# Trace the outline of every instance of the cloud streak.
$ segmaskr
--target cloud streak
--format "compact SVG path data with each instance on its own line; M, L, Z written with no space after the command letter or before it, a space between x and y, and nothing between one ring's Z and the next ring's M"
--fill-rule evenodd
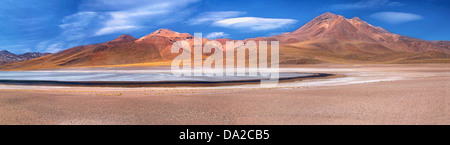
M104 27L97 31L96 36L114 33L119 32L130 31L145 27L146 27L146 24L154 24L158 22L165 21L169 19L174 15L178 16L183 14L177 10L184 9L188 4L198 1L196 0L182 0L166 1L158 0L156 1L142 1L142 3L136 2L131 3L129 2L118 2L126 6L128 5L136 7L124 7L128 9L109 12L106 12L110 19L106 21ZM109 2L103 1L108 5L112 5L111 7L115 9L119 9L123 7L121 7Z
M85 31L97 26L94 25L99 25L94 22L96 21L100 21L106 18L102 15L98 13L94 12L80 12L75 14L67 16L62 20L62 24L58 26L63 30L63 31L59 37L62 37L69 41L71 41L81 39L89 35L93 32Z
M265 30L269 30L286 27L287 26L291 24L293 24L297 22L297 20L289 19L282 19L270 18L250 17L238 17L236 18L230 18L214 22L211 26L230 28L246 30L260 31Z
M236 29L243 30L259 31L276 29L285 27L289 25L297 22L297 20L291 19L272 18L252 17L239 17L246 14L246 12L236 11L213 11L211 12L207 12L203 13L198 16L187 21L188 25L209 25L215 27L219 27Z
M61 24L59 26L62 30L61 34L52 39L40 42L36 47L42 51L53 52L83 44L90 38L111 34L120 33L129 33L136 30L150 28L153 26L169 22L182 21L185 16L189 15L189 10L188 5L199 1L197 0L173 0L169 1L163 0L154 0L150 1L146 0L129 1L117 0L85 0L80 2L79 9L77 13L64 17Z
M373 8L386 7L401 6L405 4L398 2L392 2L388 0L364 0L354 3L346 3L331 5L331 8L334 9L360 9Z
M381 12L373 14L372 13L371 17L388 23L394 24L398 24L407 22L412 21L419 20L423 19L423 17L419 15L410 13L398 12Z
M188 22L190 25L209 24L218 21L228 18L237 17L246 14L246 12L236 11L216 11L212 12L206 12L196 17L189 20L188 21Z
M213 32L208 34L207 33L206 38L213 40L213 39L222 38L229 36L230 35L223 32Z

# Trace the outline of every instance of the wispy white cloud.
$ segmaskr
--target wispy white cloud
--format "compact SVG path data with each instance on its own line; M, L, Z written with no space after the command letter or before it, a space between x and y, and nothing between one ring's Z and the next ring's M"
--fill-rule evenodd
M252 31L270 30L285 27L291 24L293 24L297 22L297 20L291 19L282 19L270 18L250 17L238 17L236 18L230 18L214 22L212 25L213 26L230 28L239 29L254 30Z
M410 13L398 12L380 12L378 13L372 14L371 17L372 17L379 20L389 23L394 24L398 24L411 21L419 20L423 19L423 17L419 15Z
M121 0L84 0L80 2L78 13L67 16L62 20L62 24L59 25L63 32L58 36L52 39L41 42L37 45L37 48L42 51L55 52L64 49L80 45L90 38L108 34L121 33L127 33L141 29L151 28L153 26L171 22L183 21L190 11L188 5L200 1L198 0L173 0L169 1L165 0L154 0L150 1L146 0L127 1Z
M215 11L213 12L207 12L203 13L196 17L189 20L188 19L188 24L193 25L204 24L208 24L228 18L235 17L237 17L245 14L247 12L235 11Z
M60 51L64 49L66 49L66 45L63 41L54 39L56 40L48 40L40 42L35 46L37 51L40 52L46 52L55 53Z
M98 36L102 35L109 34L116 32L124 32L132 30L135 30L142 27L138 26L130 25L120 25L118 26L113 26L105 27L96 32L95 35Z
M94 22L100 21L105 19L105 15L104 17L101 13L93 12L81 12L71 15L67 16L62 20L62 24L58 26L63 30L63 31L59 37L62 37L68 41L76 40L81 39L89 35L94 32L86 31L88 30L94 27L94 28L96 27L92 25L99 25Z
M393 2L389 0L363 0L355 3L344 3L331 5L331 8L334 9L358 9L373 8L384 7L401 6L405 4L398 2Z
M298 20L288 19L267 18L257 17L240 17L246 14L246 12L238 11L213 11L211 12L207 12L203 13L198 16L188 20L187 23L190 25L195 25L204 24L219 27L250 30L255 31L268 30L280 28L284 27L290 24L296 23Z
M57 52L62 51L60 50L64 49L64 45L65 47L64 43L60 42L58 43L54 43L48 46L47 47L45 51L46 52L54 53Z
M182 20L178 18L172 19L175 16L183 16L183 12L189 12L187 11L180 11L180 9L184 9L188 4L198 1L196 0L180 0L166 1L162 0L148 1L137 2L133 1L133 3L120 1L119 4L112 3L108 1L101 0L101 4L94 4L97 5L102 5L102 4L110 6L114 9L121 9L105 13L109 16L109 19L104 23L104 27L97 31L96 35L102 35L109 34L117 32L125 32L145 27L148 22L155 24L155 22L167 22L167 18L172 20L170 22L174 22L173 20Z
M62 19L62 23L59 26L62 31L57 37L47 40L38 43L36 47L38 51L43 52L49 52L54 53L59 51L65 49L79 45L85 40L93 36L96 32L98 28L101 28L102 24L97 22L100 22L106 20L104 13L98 12L91 12L83 11L67 16Z
M230 35L223 32L213 32L208 34L207 33L206 38L213 40L213 39L222 38L229 36Z

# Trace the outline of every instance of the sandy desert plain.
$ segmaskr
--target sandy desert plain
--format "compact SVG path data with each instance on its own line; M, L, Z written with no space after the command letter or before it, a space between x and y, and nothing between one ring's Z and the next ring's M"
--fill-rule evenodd
M236 83L225 85L208 85L175 87L171 86L163 87L146 86L142 87L62 86L30 85L22 85L4 84L0 85L0 124L154 124L158 125L201 124L238 125L255 124L286 124L290 125L307 124L450 124L449 96L450 88L450 64L379 64L357 65L321 64L301 65L285 65L280 68L280 72L330 73L335 75L326 77L297 79L281 82L277 87L267 88L262 87L257 83ZM69 70L74 72L84 70Z

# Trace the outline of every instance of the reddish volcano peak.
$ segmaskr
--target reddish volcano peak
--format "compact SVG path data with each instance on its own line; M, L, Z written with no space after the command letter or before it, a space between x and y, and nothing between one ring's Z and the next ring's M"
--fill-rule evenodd
M313 21L316 20L332 20L336 19L343 18L343 16L334 14L329 12L327 12L325 13L320 15L313 19Z
M310 33L310 32L315 30L320 29L320 32L313 32L316 33L321 33L325 32L325 30L337 24L341 23L341 22L346 19L343 16L334 14L329 12L328 12L315 17L314 19L307 23L305 25L293 32L294 34L297 33Z
M153 37L162 37L172 40L170 41L175 41L180 40L189 39L193 38L193 36L187 33L181 33L177 32L167 29L159 29L143 37L142 37L135 41L137 42L141 42L147 39L149 39Z
M127 34L124 34L118 37L111 41L114 41L112 42L123 41L134 41L138 39L132 36Z
M181 33L177 32L167 29L161 29L157 30L153 32L146 36L156 36L171 37L191 37L193 36L187 33Z
M353 17L352 20L359 21L363 21L358 17Z
M161 29L157 30L149 34L149 35L156 36L154 35L160 36L171 37L175 37L179 35L180 33L167 29Z

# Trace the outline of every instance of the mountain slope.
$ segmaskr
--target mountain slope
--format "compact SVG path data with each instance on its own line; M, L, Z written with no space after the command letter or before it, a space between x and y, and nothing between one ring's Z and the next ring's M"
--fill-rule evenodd
M295 31L275 36L247 39L248 40L262 40L271 41L278 40L283 45L280 53L286 55L280 58L284 61L294 62L298 59L314 59L327 62L344 63L407 63L408 60L417 59L429 59L425 62L430 62L430 59L439 59L435 62L442 62L442 59L449 59L450 50L448 41L427 41L391 33L383 28L373 26L363 21L357 17L351 19L347 19L342 16L329 13L325 13L310 21L300 28ZM282 53L284 51L290 53Z
M139 50L140 53L135 54L131 52L137 52L130 49L126 49L120 50L114 49L118 46L134 45L134 41L137 39L129 35L122 35L115 39L104 43L89 45L84 45L71 48L49 55L28 61L11 64L3 65L2 68L21 69L19 68L36 69L56 68L63 67L86 66L91 66L107 64L115 64L125 60L131 60L131 58L140 58L137 54L148 57L147 54L155 54L152 52L145 53L145 51Z
M51 55L28 61L4 65L0 68L13 70L34 69L44 69L59 68L74 67L89 66L110 65L127 64L166 61L172 59L178 55L170 53L170 46L176 41L194 39L192 36L186 33L180 33L165 29L161 29L139 39L129 35L122 35L113 40L99 44L85 45L75 47L67 49ZM188 42L194 42L192 40Z

